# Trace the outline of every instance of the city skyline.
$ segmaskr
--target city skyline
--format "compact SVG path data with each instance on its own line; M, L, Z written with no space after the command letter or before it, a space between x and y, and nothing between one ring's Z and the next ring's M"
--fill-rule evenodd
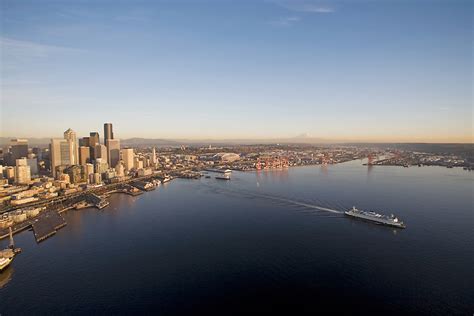
M0 0L0 315L73 314L237 315L260 314L318 315L327 311L335 315L466 315L474 307L472 261L474 257L472 219L474 173L473 40L474 2L467 0Z
M54 138L70 127L79 135L85 136L92 130L104 136L100 127L108 120L120 129L117 139L138 137L164 139L267 139L290 138L303 134L330 141L419 142L473 142L471 15L472 4L468 1L395 3L324 1L247 1L236 3L211 1L201 2L141 2L134 4L123 2L111 6L109 2L29 2L2 1L2 31L0 39L2 71L1 137L34 137Z

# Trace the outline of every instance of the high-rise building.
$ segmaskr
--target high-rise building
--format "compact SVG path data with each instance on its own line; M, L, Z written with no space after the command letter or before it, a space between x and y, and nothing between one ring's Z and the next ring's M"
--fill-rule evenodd
M90 145L90 138L88 137L84 137L79 140L79 144L80 148L82 146L89 147Z
M67 166L72 165L71 157L70 142L65 139L51 139L50 150L50 160L52 176L56 178L57 172L57 168L61 166Z
M104 142L107 147L108 143L109 138L110 139L114 139L113 134L112 123L105 123L104 126Z
M28 166L27 159L25 158L21 158L16 160L15 175L15 183L18 184L27 184L31 181L31 177L30 166Z
M93 181L90 181L90 175L93 175L94 173L94 165L90 163L87 163L85 166L84 173L86 177L87 180L89 180L89 183L93 183Z
M95 146L95 160L97 160L99 158L106 162L108 161L107 148L105 145L99 144Z
M142 159L139 158L141 157L135 157L134 160L134 168L137 170L144 168L144 164Z
M5 161L6 165L13 166L17 165L16 164L16 160L22 158L27 157L28 153L28 141L25 139L11 139L10 144L10 151L5 156Z
M155 147L153 147L152 152L152 161L151 161L153 165L154 166L157 162L156 154L156 150Z
M99 134L98 132L90 132L89 143L91 159L94 160L97 158L95 154L95 148L99 143L100 145Z
M90 147L86 146L81 146L79 149L79 164L81 165L85 165L90 162Z
M70 153L70 163L71 165L75 165L79 163L79 154L77 141L76 134L73 130L69 128L69 129L64 132L64 139L68 141Z
M27 163L30 168L30 172L33 177L38 175L38 161L36 157L32 158L27 158Z
M110 139L107 141L108 159L109 167L114 168L120 160L120 140L118 139Z
M122 159L124 163L124 166L125 170L129 170L133 169L134 165L134 156L135 158L134 152L132 148L125 148L121 150L122 155Z

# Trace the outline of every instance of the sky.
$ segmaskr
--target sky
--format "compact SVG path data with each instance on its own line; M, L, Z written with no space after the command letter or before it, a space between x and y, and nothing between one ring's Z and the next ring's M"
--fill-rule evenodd
M178 139L283 138L304 134L329 140L415 142L473 142L473 47L472 2L456 0L304 1L267 0L241 1L112 1L98 0L44 1L0 0L1 94L0 119L0 137L61 137L66 128L72 128L80 137L94 131L103 132L103 122L113 122L115 136L119 138L141 137Z

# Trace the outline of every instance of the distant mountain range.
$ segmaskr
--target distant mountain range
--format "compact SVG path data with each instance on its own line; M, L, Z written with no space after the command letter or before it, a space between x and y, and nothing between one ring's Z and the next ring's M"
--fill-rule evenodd
M135 138L121 139L121 146L157 146L161 147L166 146L195 145L222 145L251 144L271 144L278 143L287 144L294 143L309 144L330 143L330 141L320 138L315 138L304 134L295 137L289 138L259 139L174 139ZM30 146L45 146L49 144L52 138L26 138L28 141ZM0 137L0 146L4 146L9 144L11 139L16 137Z
M459 144L413 143L375 143L365 142L337 141L320 138L312 137L306 134L302 134L295 137L287 138L259 139L202 139L198 140L194 139L166 139L144 138L137 138L121 139L121 146L140 147L146 147L150 146L163 147L177 147L183 145L187 146L191 145L196 146L207 146L211 144L215 146L237 145L242 144L248 145L263 144L331 144L350 145L366 147L374 147L382 149L388 148L436 153L449 153L466 155L472 157L474 150L474 144ZM39 147L46 147L50 142L51 138L27 138L30 147L38 146ZM14 137L0 137L0 147L6 147Z

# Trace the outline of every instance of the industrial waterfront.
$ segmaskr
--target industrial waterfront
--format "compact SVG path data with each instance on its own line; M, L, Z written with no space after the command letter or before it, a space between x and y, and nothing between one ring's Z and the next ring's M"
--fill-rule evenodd
M26 231L15 235L15 244L24 250L0 277L0 314L24 314L42 310L52 313L93 312L126 313L153 311L163 314L218 312L222 314L241 313L250 310L264 312L271 307L290 312L313 314L325 308L347 313L418 314L441 315L470 313L474 304L471 294L474 234L472 230L472 196L473 174L460 169L363 166L363 161L357 160L340 164L248 172L233 172L232 182L203 177L197 180L176 179L142 195L115 194L109 197L110 205L102 210L91 208L67 211L63 215L68 224L52 238L37 245L33 233ZM316 205L339 211L352 206L397 214L407 223L408 229L399 230L349 219L342 214L310 207ZM7 239L0 241L0 248L6 248Z

